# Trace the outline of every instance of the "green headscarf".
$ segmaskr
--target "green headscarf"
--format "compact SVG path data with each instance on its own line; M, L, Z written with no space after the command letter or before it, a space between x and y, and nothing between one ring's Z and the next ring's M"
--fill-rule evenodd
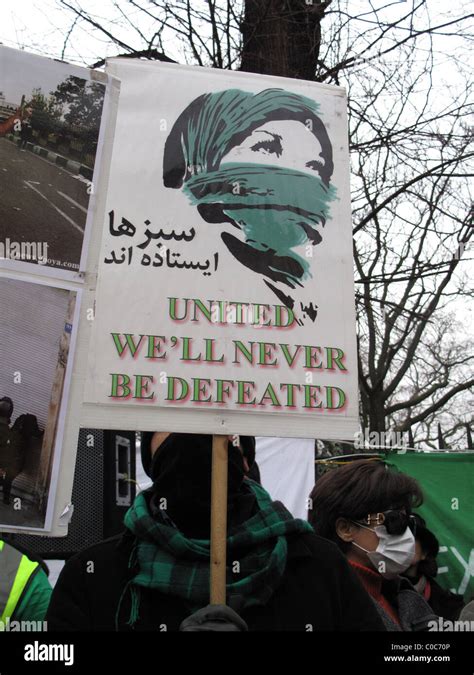
M315 227L318 223L324 226L329 216L329 204L336 198L336 189L328 184L333 171L332 148L323 123L317 115L318 107L312 99L279 89L268 89L256 94L232 89L201 96L193 101L177 120L166 142L164 161L164 184L169 187L184 187L184 192L208 222L221 223L229 220L243 231L244 241L226 232L221 235L228 248L243 264L275 281L282 281L292 288L311 276L308 262L292 249L305 243L316 244L322 240ZM278 120L295 120L301 122L320 142L322 150L320 157L315 158L316 171L301 171L262 163L248 164L222 161L226 154L266 122Z

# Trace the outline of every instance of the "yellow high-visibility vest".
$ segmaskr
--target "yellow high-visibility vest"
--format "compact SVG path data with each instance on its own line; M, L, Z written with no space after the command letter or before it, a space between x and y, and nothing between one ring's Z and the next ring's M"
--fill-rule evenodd
M39 567L39 563L31 561L27 556L0 539L0 619L3 623L8 618L12 619L17 608L31 580Z

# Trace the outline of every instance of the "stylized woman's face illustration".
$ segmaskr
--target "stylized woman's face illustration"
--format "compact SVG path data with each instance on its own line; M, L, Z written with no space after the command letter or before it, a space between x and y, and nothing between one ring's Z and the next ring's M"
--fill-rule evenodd
M176 121L166 141L163 168L163 182L166 187L181 189L204 221L215 226L229 252L245 267L260 275L267 286L289 307L294 307L296 295L290 291L302 288L312 277L311 255L307 251L323 241L322 231L328 219L330 204L336 197L336 189L331 184L333 169L332 146L324 125L318 114L318 105L311 99L280 89L269 89L254 93L233 89L203 95L193 100Z
M326 165L323 156L321 143L311 132L309 127L298 121L288 120L280 120L266 123L256 129L237 146L233 147L221 160L221 166L228 162L235 162L269 164L289 168L300 171L317 172L320 167ZM296 146L300 150L296 156L294 150Z

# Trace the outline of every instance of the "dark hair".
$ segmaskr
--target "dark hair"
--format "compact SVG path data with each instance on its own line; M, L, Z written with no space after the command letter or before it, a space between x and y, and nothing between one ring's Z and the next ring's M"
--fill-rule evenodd
M439 542L436 536L426 525L426 521L418 514L414 514L416 522L415 538L418 540L424 553L431 558L436 558L439 552Z
M381 512L393 508L404 508L409 512L423 502L423 496L420 486L416 480L379 460L357 460L331 470L318 479L310 495L311 507L308 511L308 519L317 534L333 541L345 552L351 546L339 538L336 531L336 521L340 517L358 521L371 513Z
M0 416L10 419L13 413L14 408L13 403L11 398L7 397L0 398Z
M45 432L38 427L38 421L36 416L31 414L21 414L16 420L12 427L12 431L15 431L22 435L25 438L33 437L36 438L40 438Z

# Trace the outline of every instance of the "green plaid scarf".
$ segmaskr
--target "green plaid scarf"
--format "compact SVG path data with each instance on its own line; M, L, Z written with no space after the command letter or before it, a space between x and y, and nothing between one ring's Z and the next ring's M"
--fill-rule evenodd
M130 587L132 598L131 614L128 624L133 625L138 617L140 597L140 587L156 589L163 593L176 596L186 601L193 610L205 606L209 601L210 569L210 540L187 538L177 529L151 516L145 496L141 492L125 515L125 525L136 537L136 542L130 558L130 568L137 560L139 568L138 574L132 578L124 592ZM251 518L234 528L227 540L227 598L230 605L237 595L241 610L256 605L265 605L281 582L286 567L287 553L286 535L313 531L309 523L300 519L295 519L280 502L272 502L267 492L255 482L247 481L257 500L258 510Z

